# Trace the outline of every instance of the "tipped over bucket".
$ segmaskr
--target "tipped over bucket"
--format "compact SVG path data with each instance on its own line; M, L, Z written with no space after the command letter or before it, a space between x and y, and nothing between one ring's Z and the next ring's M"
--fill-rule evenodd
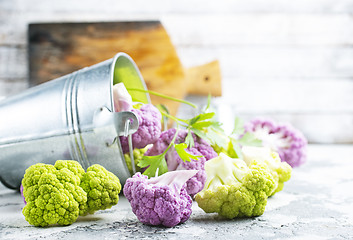
M119 177L123 184L130 175L122 151L118 137L126 134L125 124L128 119L132 122L127 133L133 134L138 129L138 122L136 116L131 112L115 112L114 109L112 88L115 83L122 82L128 87L141 88L146 88L137 66L129 56L123 53L119 53L113 58L29 89L16 96L8 98L0 102L0 111L1 115L0 122L0 181L9 188L18 189L26 169L33 164L40 163L54 164L57 159L73 159L78 161L85 169L94 164L100 164ZM139 93L134 95L134 99L146 103L150 101L148 94Z

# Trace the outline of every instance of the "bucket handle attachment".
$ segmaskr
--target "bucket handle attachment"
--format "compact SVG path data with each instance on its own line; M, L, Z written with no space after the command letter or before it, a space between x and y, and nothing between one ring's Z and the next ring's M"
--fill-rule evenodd
M125 129L124 136L129 138L128 139L129 153L132 169L133 176L136 172L136 170L135 163L133 153L132 136L132 134L129 134L129 131L131 127L132 123L131 119L127 119L125 122Z
M95 113L93 121L94 128L99 129L97 128L105 127L110 125L114 125L118 136L126 136L126 134L130 135L136 132L139 126L139 124L138 120L136 116L133 112L126 111L122 112L112 112L108 109L106 107L102 107ZM126 124L125 124L128 119L130 121L129 126L126 130Z
M132 134L136 132L139 126L139 122L138 119L134 113L129 111L119 112L111 112L107 107L102 107L96 113L93 121L95 128L98 128L113 124L114 124L116 130L117 136L121 136L128 137L129 153L131 161L132 168L133 174L137 173L134 161L132 141Z

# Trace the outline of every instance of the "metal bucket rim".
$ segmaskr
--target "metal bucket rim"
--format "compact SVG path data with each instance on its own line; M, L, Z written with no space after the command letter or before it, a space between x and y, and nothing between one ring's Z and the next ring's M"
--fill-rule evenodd
M127 59L132 66L137 76L140 81L141 85L143 86L144 90L148 90L146 84L140 71L137 65L131 57L127 54L123 52L119 52L113 57L113 61L111 65L110 85L111 102L112 110L113 111L115 111L114 103L113 88L115 76L114 71L115 73L115 70L118 66L118 61L120 58L124 58ZM150 97L148 93L146 93L146 97L148 101L148 103L151 103L151 101Z

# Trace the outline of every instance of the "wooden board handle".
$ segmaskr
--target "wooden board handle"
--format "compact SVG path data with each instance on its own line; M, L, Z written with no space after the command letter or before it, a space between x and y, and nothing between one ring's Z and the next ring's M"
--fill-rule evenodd
M192 67L185 70L186 81L188 88L187 93L191 94L202 95L206 95L210 94L213 96L221 96L222 94L221 74L219 62L220 61L216 60L202 65Z

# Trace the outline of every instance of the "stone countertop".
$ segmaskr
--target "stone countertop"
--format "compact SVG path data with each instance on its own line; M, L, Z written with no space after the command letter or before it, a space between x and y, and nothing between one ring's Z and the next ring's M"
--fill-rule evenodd
M192 215L186 223L170 228L147 226L139 222L132 212L129 204L123 196L117 205L108 210L98 212L93 215L79 218L77 222L69 226L39 228L29 225L25 220L21 212L24 205L19 193L0 185L0 239L89 239L93 238L102 239L124 239L129 238L146 239L215 239L226 239L232 237L239 239L353 239L353 145L310 145L308 151L308 162L301 167L293 169L292 179L285 185L284 190L269 199L265 213L261 216L254 218L227 220L219 218L216 214L205 214L194 201Z

